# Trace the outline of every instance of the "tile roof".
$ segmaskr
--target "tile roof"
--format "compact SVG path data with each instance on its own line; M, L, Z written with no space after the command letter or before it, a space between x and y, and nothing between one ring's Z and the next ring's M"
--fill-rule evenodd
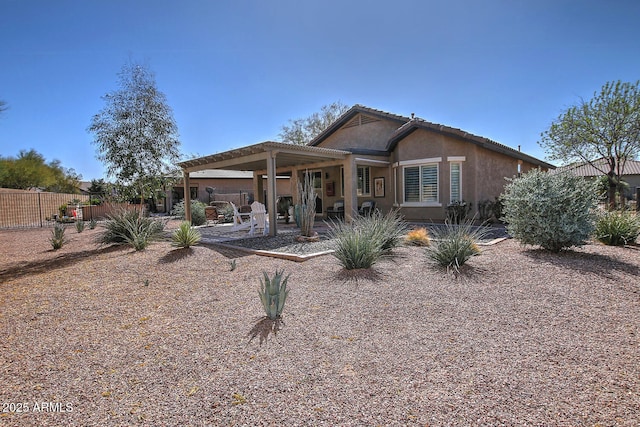
M389 140L387 150L392 151L399 141L417 129L426 129L441 133L458 137L493 151L499 152L549 169L555 169L554 165L548 163L528 155L510 147L487 138L472 134L460 129L427 121L421 118L415 117L396 130Z
M381 118L384 118L396 121L400 123L405 123L411 120L409 117L398 115L384 111L364 106L360 104L356 104L344 113L338 118L326 129L309 142L308 146L315 146L319 144L327 137L344 125L347 121L356 115L362 113Z
M593 162L596 165L600 167L600 171L596 166L585 162L581 163L575 163L557 168L556 173L564 172L568 171L579 176L590 177L603 175L609 168L604 159L600 159ZM623 176L628 175L640 175L640 161L633 160L629 160L625 163Z
M325 139L344 125L353 117L360 113L366 114L381 118L393 120L398 122L400 126L389 139L387 147L387 152L393 151L397 142L419 128L429 129L430 130L455 136L471 142L490 150L495 151L553 170L555 166L502 144L484 137L474 135L460 129L434 123L428 121L414 116L410 117L403 116L372 108L359 104L355 104L332 124L309 143L310 146L315 146L321 143Z

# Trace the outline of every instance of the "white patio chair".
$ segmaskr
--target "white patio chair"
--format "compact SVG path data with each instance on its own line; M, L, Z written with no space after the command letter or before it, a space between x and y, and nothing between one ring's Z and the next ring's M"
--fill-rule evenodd
M251 212L244 213L240 213L234 203L230 202L234 212L232 231L236 231L245 229L249 229L251 226Z
M269 226L267 216L265 205L259 202L255 201L251 204L251 211L250 230L249 234L253 236L257 230L262 229L263 231L263 235L267 235Z

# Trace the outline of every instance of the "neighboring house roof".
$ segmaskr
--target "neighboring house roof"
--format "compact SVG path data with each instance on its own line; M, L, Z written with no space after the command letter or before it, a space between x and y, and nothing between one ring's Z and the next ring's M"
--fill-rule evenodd
M600 159L592 162L600 167L600 169L593 165L586 162L580 163L575 163L559 167L554 171L557 173L566 172L570 172L575 175L586 177L595 177L604 175L603 171L607 171L609 167L604 159ZM632 175L640 175L640 161L633 160L629 160L625 163L623 176Z
M409 117L398 115L356 104L342 115L331 125L310 142L308 146L317 146L332 134L347 124L359 114L365 114L377 118L390 120L398 122L398 129L390 136L385 152L381 153L372 151L368 153L361 149L357 150L362 154L387 154L393 151L399 141L418 129L425 129L457 137L475 144L487 149L514 157L548 169L555 169L555 166L490 139L469 133L460 129L434 123L413 116ZM355 152L356 150L349 150Z

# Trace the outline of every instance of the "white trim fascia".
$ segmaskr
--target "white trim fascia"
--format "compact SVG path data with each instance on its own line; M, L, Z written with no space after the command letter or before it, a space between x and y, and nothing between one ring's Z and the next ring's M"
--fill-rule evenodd
M366 163L371 163L371 165L382 165L387 166L391 163L389 161L377 160L373 159L361 158L355 158L355 161L356 165L363 165L361 164L369 165Z
M401 166L423 165L427 164L438 163L442 162L442 157L434 157L436 158L432 158L418 159L402 161L398 162L398 165Z
M447 159L448 162L462 162L466 161L466 156L448 156Z
M444 206L440 203L430 202L405 202L398 205L401 207L440 207Z

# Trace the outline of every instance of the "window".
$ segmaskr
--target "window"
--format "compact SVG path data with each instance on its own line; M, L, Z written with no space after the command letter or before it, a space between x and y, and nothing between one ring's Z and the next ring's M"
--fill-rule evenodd
M370 167L360 166L362 167L357 167L357 196L371 196L371 180ZM344 198L344 168L341 168L341 194Z
M439 203L438 184L438 164L427 164L418 166L408 166L403 168L404 176L404 203Z
M370 187L371 189L370 168L368 167L357 167L357 196L370 196L371 192Z
M450 163L450 203L462 201L461 192L461 163Z

